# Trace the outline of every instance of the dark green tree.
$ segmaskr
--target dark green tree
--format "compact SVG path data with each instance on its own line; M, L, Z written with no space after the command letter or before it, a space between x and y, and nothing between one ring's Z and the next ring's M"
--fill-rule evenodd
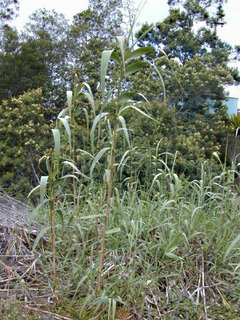
M97 0L90 0L88 9L74 16L68 37L69 61L72 65L72 75L77 74L80 81L87 81L91 86L94 93L98 83L98 73L100 66L100 56L104 48L110 48L110 44L115 37L122 34L122 28L121 28L123 20L122 11L122 1L120 0L103 1Z
M172 9L179 8L184 10L189 18L189 22L191 25L193 21L198 22L204 22L216 32L217 31L217 27L225 24L224 18L225 14L223 9L223 5L228 1L226 0L167 0L171 10Z
M17 15L19 7L19 1L17 0L0 0L0 28L2 28L6 22L12 20Z
M216 3L222 8L217 8L217 17L222 9L223 1L186 1L169 1L170 9L169 15L164 21L159 23L148 32L150 26L145 24L137 34L139 41L142 46L146 46L150 45L155 47L157 60L156 58L155 62L163 76L165 84L169 106L175 107L179 110L188 112L201 113L206 111L211 107L219 107L225 98L224 89L224 85L231 84L237 79L237 74L236 70L229 68L227 64L230 59L232 47L219 39L214 28L209 27L210 16L209 11ZM198 21L205 22L197 32L195 28Z
M153 63L157 68L163 79L162 83L157 71L152 77L144 70L134 79L133 83L137 83L139 90L144 93L151 103L147 107L150 113L154 115L157 120L156 125L151 128L133 121L134 131L139 133L134 137L136 144L138 139L143 146L143 136L152 145L161 140L160 148L161 152L178 152L175 169L180 173L182 172L193 178L199 175L200 163L212 157L212 152L219 152L224 162L225 145L229 128L229 120L224 103L226 98L225 85L233 84L237 82L239 78L237 70L230 68L228 64L231 58L232 49L230 45L220 40L217 34L217 27L223 23L224 12L222 10L223 1L195 1L169 1L170 9L168 17L154 26L144 25L137 34L140 46L153 46L155 50L151 57ZM173 158L169 157L168 161L173 164ZM214 17L216 21L215 25L211 24ZM211 112L215 109L215 113Z
M19 7L18 4L19 3L18 0L0 0L0 51L2 51L4 46L5 41L4 37L6 29L9 29L9 25L8 22L15 18L17 15Z
M66 37L68 25L64 16L53 11L41 10L37 10L30 18L24 30L23 34L19 36L16 31L10 28L5 28L5 36L4 49L0 55L0 100L16 97L26 91L33 89L42 88L45 102L46 105L52 105L56 108L60 106L63 101L63 94L65 99L66 84L67 64L67 58Z
M68 21L66 19L63 14L59 14L54 10L49 11L45 9L39 9L29 17L29 21L26 25L23 33L23 37L27 44L32 42L36 45L36 49L44 59L44 65L46 72L44 72L49 81L44 81L41 86L43 90L43 95L48 105L50 104L57 108L61 107L65 100L65 92L69 79L68 75L69 71L67 59L68 52L67 43L67 35L69 27Z

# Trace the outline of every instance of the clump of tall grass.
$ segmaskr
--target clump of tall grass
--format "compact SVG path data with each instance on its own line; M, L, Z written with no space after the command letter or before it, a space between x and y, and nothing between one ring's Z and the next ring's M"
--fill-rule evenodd
M87 199L82 205L75 223L71 222L73 211L73 206L63 208L64 222L59 214L56 221L57 246L56 250L59 297L70 305L68 311L75 319L112 318L122 310L128 310L129 314L139 319L175 319L184 318L197 319L201 317L236 318L240 292L239 281L239 245L240 237L239 196L222 184L220 176L207 183L202 180L188 181L176 176L172 181L167 173L161 176L161 181L170 192L162 192L158 185L150 190L133 189L125 190L115 189L114 196L109 201L114 214L109 215L108 226L110 232L106 232L105 245L105 252L102 269L102 275L104 279L104 288L100 291L96 291L99 272L99 250L102 236L96 230L94 219L97 214L99 223L103 221L106 205L99 207L99 195L94 187L91 191L86 187ZM50 272L48 264L44 263L46 273ZM46 250L43 260L47 260L48 254ZM174 188L171 184L178 184ZM202 175L204 178L204 166Z
M50 232L51 240L51 248L45 248L41 259L46 275L53 274L50 284L62 303L66 302L67 307L62 311L76 319L121 319L119 314L124 314L133 319L198 319L202 317L221 316L225 314L228 318L237 314L234 309L238 302L240 290L239 281L239 252L238 247L240 239L239 199L236 192L228 186L233 183L233 173L226 170L218 176L209 178L203 163L201 179L190 181L177 175L173 169L177 155L173 155L173 164L170 168L166 160L170 154L162 154L158 143L155 155L149 155L151 165L149 185L141 186L131 173L121 181L123 170L131 165L135 150L132 145L124 114L130 110L140 113L145 117L151 118L135 98L137 93L127 91L127 77L147 66L146 62L138 59L153 49L143 48L135 50L128 48L124 38L120 37L117 40L117 49L104 51L102 55L100 80L101 96L100 101L95 101L91 89L86 83L76 85L73 91L67 93L67 108L60 113L56 121L56 128L52 130L54 139L54 149L52 155L44 157L46 172L36 190L40 192L41 207L49 219L49 223L35 241L34 249L38 248L38 242L45 232ZM88 101L91 106L91 112L85 107L86 133L89 139L89 149L85 150L78 144L77 136L79 128L77 118L83 99ZM108 81L107 71L113 62L117 65L117 73L113 82ZM77 159L79 154L87 157L89 166L85 171L79 169L79 163ZM119 139L125 139L125 150L118 155L117 143ZM95 179L96 170L104 175L102 182Z
M101 98L97 104L101 107L97 108L90 86L84 83L78 85L74 88L74 92L70 91L67 92L67 108L60 112L56 121L56 128L52 130L54 141L54 150L52 155L47 157L43 157L47 171L46 175L41 177L40 185L32 191L40 190L41 205L49 205L49 211L51 234L52 256L53 290L55 291L57 285L56 266L56 215L59 210L59 204L64 194L64 186L69 178L72 182L72 195L75 216L78 210L77 205L81 188L81 183L77 183L79 180L78 176L89 180L92 185L94 182L94 169L105 156L104 183L105 192L104 197L105 204L98 270L99 268L98 289L101 290L103 261L104 257L105 241L107 233L117 232L118 228L107 232L110 203L112 197L116 172L115 167L121 168L126 162L125 157L131 148L131 145L124 115L130 109L140 113L144 116L150 118L152 118L138 106L138 102L134 100L135 95L145 100L143 96L136 92L128 92L126 82L130 75L139 71L149 64L138 59L153 50L151 47L140 48L135 50L128 47L124 37L117 37L117 42L118 50L106 50L102 53L100 77ZM85 109L87 129L90 142L90 152L80 149L79 152L87 154L90 158L90 166L88 176L81 172L76 165L76 147L77 143L76 136L78 125L76 120L78 104L82 97L88 100L91 106L94 118L90 127L88 111ZM116 160L117 141L121 132L126 140L129 150L125 151L118 164ZM107 91L106 86L107 71L111 60L117 65L117 74L114 82L110 84ZM105 145L99 150L96 144L100 139L102 129L101 125L107 130L107 134L103 139ZM98 214L90 218L96 218L96 226L98 222ZM70 167L71 171L67 170L66 167Z

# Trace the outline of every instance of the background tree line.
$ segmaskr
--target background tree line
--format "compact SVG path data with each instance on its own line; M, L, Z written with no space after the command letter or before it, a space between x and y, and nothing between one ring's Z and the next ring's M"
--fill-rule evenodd
M212 162L212 152L217 151L224 160L227 135L233 131L224 103L226 96L223 86L239 83L239 72L228 65L235 49L217 37L217 30L224 22L223 0L169 0L169 16L155 25L144 25L136 32L137 46L151 46L155 49L148 56L149 66L155 71L150 73L147 67L132 77L127 86L143 93L149 102L146 106L147 111L156 121L150 121L130 115L128 120L134 133L130 134L135 150L132 162L132 168L141 182L146 182L154 167L151 157L159 141L161 153L166 157L167 153L178 153L176 159L170 155L168 161L170 165L174 162L176 171L192 178L198 175L201 162L207 160ZM39 172L38 160L50 146L51 134L50 130L57 113L62 110L66 103L66 89L72 89L78 82L88 82L94 95L98 95L100 59L102 50L111 48L116 36L125 33L124 27L126 8L121 0L104 1L90 0L88 9L75 15L71 24L63 15L56 12L40 9L31 15L22 32L18 32L9 22L18 14L18 0L0 0L0 140L0 187L12 194L25 195L38 182ZM86 127L84 108L90 110L86 100L79 107L78 124L82 131L76 137L78 146L89 149L88 137L84 134ZM196 32L196 25L201 21L201 28ZM84 166L83 161L80 157L79 165Z

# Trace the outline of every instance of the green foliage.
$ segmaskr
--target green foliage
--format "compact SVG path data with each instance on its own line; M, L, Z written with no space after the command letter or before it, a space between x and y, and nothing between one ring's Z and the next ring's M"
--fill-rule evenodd
M0 3L0 30L3 26L4 28L4 22L5 24L7 20L8 21L14 18L16 15L19 8L18 5L19 5L19 1L17 0L1 0ZM0 31L1 33L1 29Z
M169 106L191 113L204 113L211 107L216 108L220 107L225 98L224 86L228 84L233 84L238 77L235 71L227 66L227 63L230 59L231 47L219 39L215 31L209 27L211 18L205 13L210 11L211 4L214 8L215 1L192 1L169 1L170 7L170 14L163 22L159 22L156 26L151 28L147 25L142 26L137 35L142 46L150 45L155 48L157 59L155 59L155 63L161 72L166 89L166 94ZM196 34L194 30L194 24L200 20L205 22ZM146 83L151 87L156 86L153 79L145 79ZM220 7L223 1L218 1ZM150 93L153 91L146 88Z
M87 82L90 86L94 95L97 91L97 87L99 78L100 60L101 53L107 46L110 50L113 45L113 41L117 35L121 35L122 33L121 26L123 17L121 11L122 6L120 1L103 1L93 0L89 2L89 8L86 10L75 15L73 19L73 22L68 33L68 37L67 44L68 42L69 61L73 66L71 72L74 76L77 75L79 82Z
M176 319L190 315L192 319L199 319L205 311L209 317L221 319L237 319L240 287L239 260L239 196L228 188L222 175L209 178L204 165L200 180L189 181L181 178L173 171L167 171L156 179L152 190L115 188L114 197L111 198L111 211L115 213L109 216L109 229L119 231L106 236L106 251L103 271L105 278L104 289L96 293L96 282L99 253L100 237L95 224L96 220L100 224L105 209L103 192L97 185L81 189L81 197L76 216L70 204L62 203L58 208L60 213L56 216L57 266L59 286L59 305L53 310L73 319L98 317L105 320L115 312L120 318L120 310L127 309L129 314L152 320L157 318ZM41 276L49 279L52 264L49 264L50 252L45 248L40 257L43 268ZM113 312L114 301L118 301ZM37 249L41 253L41 246Z
M170 167L175 163L175 171L182 174L192 179L200 177L201 168L201 164L208 159L210 167L215 166L215 173L219 170L218 165L211 160L214 151L222 155L222 161L224 161L225 148L227 141L228 134L232 131L231 123L226 114L225 109L214 114L202 115L200 114L188 116L184 113L179 112L176 108L169 108L166 103L161 103L154 102L146 106L147 110L157 122L150 123L147 119L131 115L130 120L126 120L130 122L129 128L131 132L135 132L131 136L134 145L139 151L141 155L135 163L143 162L143 165L138 174L145 183L149 180L149 172L154 173L154 166L145 155L151 150L151 154L155 154L154 148L159 144L158 151L167 162ZM134 170L136 171L138 166L136 165Z
M138 33L142 47L133 51L125 46L123 38L118 37L119 49L112 51L115 47L110 41L121 33L122 13L121 1L95 1L90 2L88 10L78 13L74 18L72 25L68 25L64 17L53 11L39 10L33 13L21 36L12 27L5 28L0 58L0 100L15 97L30 89L42 88L43 92L45 109L44 117L49 120L55 119L60 107L65 105L65 87L72 82L74 91L78 82L88 81L88 85L84 84L76 89L73 106L73 120L69 122L63 115L59 118L60 127L69 125L68 131L62 138L64 143L68 140L75 148L74 162L86 174L91 173L91 177L97 181L101 181L108 152L100 153L105 148L111 148L111 131L115 116L116 102L120 107L118 118L117 164L119 179L133 177L137 180L141 176L142 182L153 173L151 155L144 156L144 151L154 153L155 146L161 139L160 152L178 153L175 164L177 172L194 177L198 176L201 161L211 158L213 152L220 152L223 160L229 121L220 109L225 97L223 85L232 83L236 75L225 65L229 58L230 47L219 39L209 26L209 20L204 13L212 3L199 2L199 7L192 7L190 2L186 1L169 2L171 8L170 15L153 29L144 35L148 26L143 26ZM109 48L107 55L112 59L101 66L100 53L105 46ZM206 25L196 34L193 30L194 22L205 18ZM111 91L120 78L123 82L121 95ZM102 101L100 96L98 71L101 67L103 71L101 81ZM139 108L138 104L145 99L138 93L142 92L150 103L143 105ZM142 119L142 115L156 119L155 123ZM66 146L62 156L69 157L69 150ZM219 111L214 115L209 114L210 107ZM40 136L35 142L43 145L43 141ZM102 156L92 165L92 161L98 155ZM147 59L154 63L149 69ZM169 166L175 160L169 156ZM103 88L107 92L103 96ZM153 45L155 50L147 45ZM127 128L126 123L132 124Z
M240 127L240 113L236 113L238 114L234 114L231 116L232 122L236 130Z
M63 15L58 14L54 11L38 10L29 19L29 21L25 28L24 32L21 36L14 30L10 28L5 28L3 41L3 47L0 53L0 101L18 96L26 91L33 89L42 88L45 103L57 107L62 103L62 93L67 80L65 77L67 67L66 62L67 50L65 46L66 36L68 25Z
M0 160L1 164L0 171L0 184L2 189L10 194L20 197L30 191L39 181L38 160L49 145L49 135L50 124L46 120L46 115L48 111L42 105L42 95L41 90L35 90L26 93L16 98L9 100L3 101L0 107L0 138L2 142L0 148Z
M168 3L171 9L178 7L182 7L189 17L190 22L193 16L196 21L203 21L209 26L213 28L214 28L215 33L216 31L217 26L223 26L225 23L224 18L225 14L223 10L223 7L225 0L207 0L209 1L201 0L168 0Z

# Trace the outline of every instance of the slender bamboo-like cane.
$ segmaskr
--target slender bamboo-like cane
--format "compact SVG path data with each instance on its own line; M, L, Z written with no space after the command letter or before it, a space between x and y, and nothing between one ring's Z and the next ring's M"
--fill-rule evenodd
M53 290L55 293L57 285L56 266L56 219L55 200L56 200L55 189L53 189L51 193L50 209L51 227L51 238L52 256L52 267L53 285Z
M112 190L114 175L115 154L116 145L117 133L117 120L115 120L115 124L113 132L112 148L111 153L110 170L110 174L108 186L108 190L106 202L106 208L104 216L103 235L102 233L101 247L100 252L99 267L98 271L99 273L97 285L97 290L100 291L102 284L102 278L101 278L103 266L103 259L105 246L105 242L107 229L108 220L110 204L111 194L112 196Z

